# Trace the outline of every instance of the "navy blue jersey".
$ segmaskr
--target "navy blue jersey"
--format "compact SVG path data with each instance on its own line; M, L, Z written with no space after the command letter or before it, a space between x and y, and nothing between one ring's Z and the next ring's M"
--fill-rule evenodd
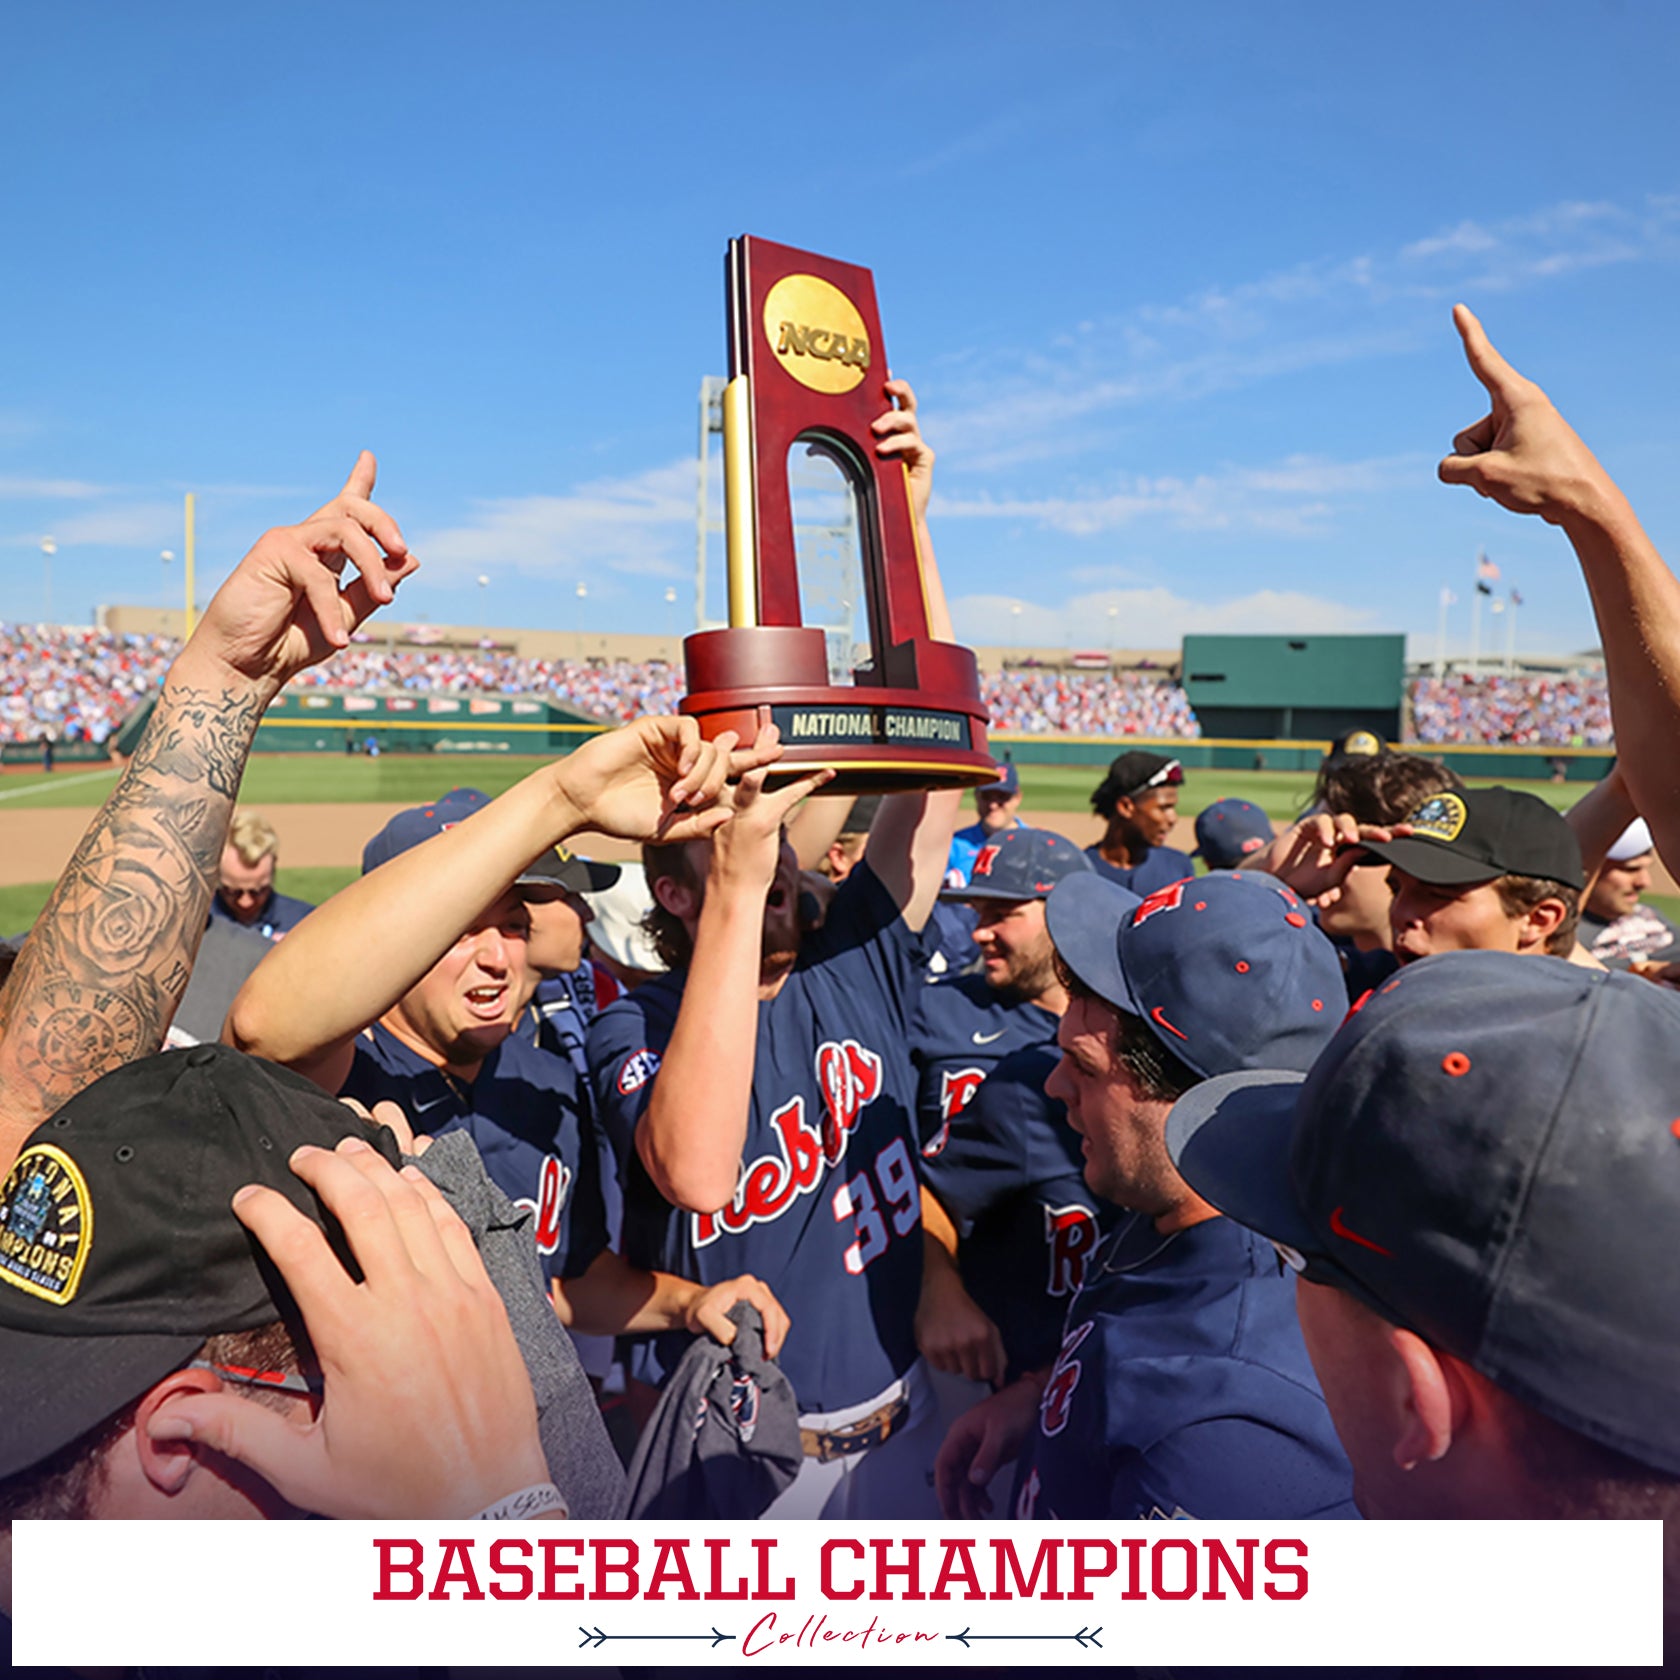
M1015 1515L1022 1518L1195 1518L1217 1520L1354 1517L1351 1476L1303 1344L1294 1307L1294 1282L1266 1240L1219 1216L1163 1237L1146 1216L1132 1215L1099 1247L1068 1317L1062 1345L1017 1475Z
M607 1244L598 1141L581 1099L580 1083L569 1061L512 1036L486 1058L472 1082L459 1080L428 1061L377 1022L355 1039L355 1063L341 1092L372 1108L377 1101L392 1100L402 1107L416 1133L467 1132L476 1143L490 1177L507 1196L533 1212L533 1233L547 1278L581 1276Z
M315 907L310 902L273 891L256 920L243 923L226 908L218 892L212 894L209 913L211 917L249 928L272 941L277 940L299 924Z
M1102 1234L1120 1217L1120 1210L1095 1195L1084 1182L1081 1139L1067 1123L1065 1105L1045 1094L1044 1085L1061 1054L1053 1043L1039 1043L1006 1056L989 1073L951 1124L944 1148L922 1161L923 1178L959 1227L958 1265L967 1291L997 1326L1009 1358L1010 1376L1050 1364L1060 1345L1063 1322Z
M918 1133L924 1155L936 1155L943 1146L951 1119L967 1105L989 1071L1011 1051L1053 1039L1059 1019L1047 1010L989 986L982 974L959 976L924 988L917 1000L910 1035L910 1049L918 1071Z
M625 1168L624 1253L632 1262L712 1283L749 1271L771 1284L793 1321L779 1360L805 1413L837 1411L877 1395L907 1370L916 1357L913 1322L922 1271L919 1188L914 1158L914 1078L903 1027L918 987L919 943L875 873L861 863L838 889L822 926L806 935L795 967L775 997L760 1002L751 1105L737 1190L726 1208L706 1216L674 1209L655 1190L631 1141L683 1002L686 973L658 976L600 1013L588 1043L597 1105ZM665 1371L673 1368L689 1338L656 1348Z
M1174 848L1163 846L1150 847L1141 860L1129 868L1121 868L1109 863L1101 857L1099 845L1085 847L1095 872L1143 897L1165 886L1195 874L1195 862L1186 854Z
M974 967L981 957L972 936L979 919L972 905L942 899L935 904L923 936L924 978L934 982L960 974Z

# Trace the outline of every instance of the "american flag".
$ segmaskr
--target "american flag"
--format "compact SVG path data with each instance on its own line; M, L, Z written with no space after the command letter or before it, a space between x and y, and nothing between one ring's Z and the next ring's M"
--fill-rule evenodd
M1494 582L1499 580L1501 575L1499 567L1486 556L1485 552L1478 555L1476 574L1478 581Z

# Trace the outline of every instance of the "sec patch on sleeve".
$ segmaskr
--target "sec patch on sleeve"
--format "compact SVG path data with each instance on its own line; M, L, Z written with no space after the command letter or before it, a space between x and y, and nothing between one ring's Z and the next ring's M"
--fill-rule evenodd
M631 1054L621 1066L616 1083L619 1094L630 1095L639 1089L655 1076L661 1064L660 1055L650 1050L644 1049Z

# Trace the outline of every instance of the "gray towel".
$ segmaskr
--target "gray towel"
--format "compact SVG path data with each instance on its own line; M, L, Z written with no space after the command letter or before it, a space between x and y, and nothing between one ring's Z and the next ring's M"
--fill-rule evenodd
M795 1480L803 1462L797 1403L789 1381L764 1352L762 1319L757 1308L738 1301L728 1315L738 1328L735 1342L727 1349L707 1334L696 1338L673 1373L637 1447L630 1470L629 1515L635 1518L757 1518Z
M553 1481L565 1496L574 1519L610 1519L624 1515L625 1476L570 1340L546 1295L527 1210L520 1209L488 1178L475 1144L463 1131L438 1137L415 1162L470 1228L490 1276L502 1297L530 1376L537 1403L540 1434Z

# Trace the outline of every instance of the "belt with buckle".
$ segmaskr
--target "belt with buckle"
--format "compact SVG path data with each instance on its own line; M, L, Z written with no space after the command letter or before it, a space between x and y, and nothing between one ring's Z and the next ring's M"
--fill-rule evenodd
M825 1462L859 1453L882 1444L906 1423L910 1408L908 1397L900 1395L863 1417L831 1430L800 1429L803 1455Z

